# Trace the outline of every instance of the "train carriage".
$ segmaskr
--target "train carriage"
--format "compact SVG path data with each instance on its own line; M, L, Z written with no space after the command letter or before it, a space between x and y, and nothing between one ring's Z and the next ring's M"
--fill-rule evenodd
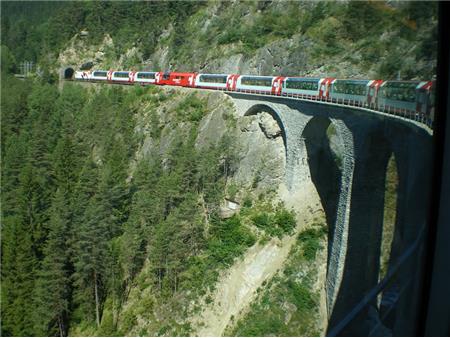
M283 82L283 87L282 91L283 95L288 96L291 94L299 94L309 96L314 96L319 97L320 78L307 78L287 77Z
M234 75L222 74L198 74L195 78L195 87L199 88L212 89L229 89L227 88L228 84L228 80Z
M109 71L99 70L95 70L97 71L93 71L91 74L90 80L95 81L107 81L108 79L108 73L110 73Z
M266 94L281 95L283 77L263 76L240 76L237 78L235 90L240 91L254 93L261 93Z
M74 75L74 79L76 80L87 81L91 79L91 72L87 71L76 71Z
M312 78L292 77L288 77L283 80L282 86L282 96L291 96L300 95L307 98L329 98L329 90L331 83L335 78Z
M195 79L196 73L192 73L170 72L160 72L155 75L156 81L155 83L161 85L168 85L188 87L195 87Z
M368 98L370 85L374 80L356 80L338 79L334 79L331 85L330 97L333 102L354 103L363 106L368 106Z
M131 84L134 82L134 78L135 72L129 71L131 72L125 71L113 71L111 77L111 81L116 82L114 83Z
M386 81L381 85L378 97L378 108L383 111L394 112L410 111L412 112L421 110L416 108L418 108L418 96L420 88L424 83L417 81Z

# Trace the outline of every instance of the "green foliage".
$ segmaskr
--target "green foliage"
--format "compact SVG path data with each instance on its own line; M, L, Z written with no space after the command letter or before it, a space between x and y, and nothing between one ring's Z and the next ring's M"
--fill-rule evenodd
M9 73L13 73L16 67L16 63L15 58L7 46L1 45L1 52L0 50L1 58L1 66L2 72Z
M248 194L244 199L243 204L242 204L244 208L251 208L253 204L251 197Z
M208 253L215 262L228 266L233 262L233 259L243 253L246 248L252 246L256 241L256 239L249 229L242 225L240 218L235 215L232 217L224 221L216 221L211 227L210 231L211 237L208 243Z
M296 225L295 217L295 213L293 211L289 211L283 208L279 208L276 212L274 216L274 221L283 231L285 233L291 234Z
M206 107L204 101L197 97L196 93L192 93L187 96L178 106L175 110L180 121L184 121L199 122L203 117L206 113Z
M316 319L319 313L319 294L313 291L313 286L316 282L317 274L314 260L309 260L304 255L303 242L298 240L299 246L294 246L284 267L282 274L275 276L267 283L263 283L264 289L259 291L256 300L250 305L250 310L224 333L229 336L319 336ZM311 234L308 230L302 233ZM315 229L319 232L323 229Z
M296 225L295 216L295 212L286 210L284 207L280 205L277 208L274 213L269 213L264 211L260 212L257 212L251 216L251 220L255 226L263 230L270 236L275 236L280 237L285 234L291 234Z
M322 245L321 241L326 232L325 226L321 226L320 228L314 228L306 230L299 234L298 239L302 246L303 255L307 261L313 261L316 257L317 251L321 249Z
M311 291L310 286L303 283L297 283L289 279L287 286L289 288L291 297L293 298L293 301L299 311L305 315L308 315L317 305L317 301Z
M154 51L157 40L163 30L174 21L179 22L176 27L182 29L184 26L183 22L194 12L203 6L203 2L168 1L132 3L100 1L76 2L57 2L44 1L40 2L2 3L2 43L9 47L16 60L29 60L34 61L43 59L61 48L76 34L85 28L89 33L87 38L89 43L99 43L107 33L113 38L116 50L110 52L118 55L122 54L136 42L141 46L146 59ZM173 43L177 45L183 38L183 32L180 31ZM135 58L126 61L130 65L135 65L139 60Z
M30 88L29 84L6 76L2 86L6 83L12 85L8 89L8 100L2 100L2 147L6 161L2 161L2 204L3 208L2 247L2 334L21 335L67 335L71 321L85 323L94 319L97 311L99 316L107 294L116 295L117 284L114 275L117 271L114 265L116 254L112 249L112 239L121 233L119 226L128 216L129 195L125 182L127 166L133 149L124 146L125 142L133 144L133 127L130 114L123 114L125 107L131 107L127 100L136 98L123 95L121 90L101 90L97 96L108 110L107 114L95 108L87 98L86 90L78 86L66 85L60 94L55 86L44 84L36 84ZM109 150L99 167L91 159L93 146ZM108 132L104 130L105 125L112 126Z
M233 183L229 185L227 189L228 195L228 197L232 200L234 200L239 190L239 187L234 183Z

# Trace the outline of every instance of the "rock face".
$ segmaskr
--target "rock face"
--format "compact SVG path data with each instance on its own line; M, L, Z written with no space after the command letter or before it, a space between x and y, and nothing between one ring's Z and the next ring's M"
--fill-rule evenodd
M386 27L384 32L364 37L360 40L348 35L345 21L340 18L348 1L344 1L324 6L322 2L310 1L261 1L257 2L237 1L209 2L187 20L163 23L160 29L151 32L137 37L126 43L115 41L106 33L102 42L96 46L89 46L82 33L76 34L59 56L57 68L70 64L81 64L91 59L96 61L95 68L151 70L158 71L168 70L187 72L268 75L321 77L328 76L346 78L379 78L380 64L390 64L392 54L402 61L402 74L410 74L429 73L435 66L435 60L429 56L418 57L418 51L434 39L432 33L436 26L436 17L432 16L426 26L416 30L417 38L411 39L396 31L395 27ZM397 19L403 10L393 2L388 2L389 13L398 9ZM368 57L366 45L375 49L378 56ZM152 48L147 53L141 42L151 40ZM280 22L280 20L292 20L292 26ZM271 22L282 23L271 27ZM174 39L181 42L174 45ZM183 26L182 32L176 27ZM388 52L391 47L394 53ZM396 21L390 17L389 21Z
M240 207L239 203L226 199L224 205L222 205L219 211L220 217L224 219L230 218L231 217L235 214L239 212L240 208Z
M261 129L264 133L267 138L272 139L280 136L281 134L281 130L278 124L275 120L270 114L266 112L262 112L259 116L259 125Z
M251 116L244 116L238 120L238 127L241 132L238 141L240 145L240 154L241 160L234 178L237 183L255 191L262 191L266 189L276 189L283 180L285 168L285 151L280 129L277 123L269 113L264 112Z

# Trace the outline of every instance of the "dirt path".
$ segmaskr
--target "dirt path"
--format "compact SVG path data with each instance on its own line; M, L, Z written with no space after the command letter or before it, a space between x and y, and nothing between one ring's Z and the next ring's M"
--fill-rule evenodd
M264 245L256 244L246 252L242 260L237 262L220 278L213 296L213 302L205 307L202 313L196 318L191 321L198 336L221 336L229 323L232 317L237 318L241 310L246 309L256 295L256 290L261 286L263 282L272 278L283 265L287 258L292 246L296 241L296 236L304 227L314 214L311 210L320 212L321 207L316 190L312 187L306 187L301 193L294 196L284 196L296 200L285 200L287 205L297 205L298 225L295 232L292 236L286 236L281 240L275 238Z

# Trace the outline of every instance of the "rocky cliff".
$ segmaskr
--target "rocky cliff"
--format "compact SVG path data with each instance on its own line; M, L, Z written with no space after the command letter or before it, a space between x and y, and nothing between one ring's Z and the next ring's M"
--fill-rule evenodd
M113 38L106 35L103 42L96 46L87 45L80 34L74 37L59 57L60 64L75 64L80 67L83 63L93 62L95 68L195 71L209 73L232 73L262 75L323 76L358 78L430 78L435 74L436 60L436 7L433 3L412 5L401 3L376 2L367 4L347 2L300 2L266 1L256 2L227 1L202 3L193 15L180 22L169 22L161 27L162 31L148 41L144 35L138 40L151 44L152 54L146 55L138 41L128 44L126 48L116 46Z

